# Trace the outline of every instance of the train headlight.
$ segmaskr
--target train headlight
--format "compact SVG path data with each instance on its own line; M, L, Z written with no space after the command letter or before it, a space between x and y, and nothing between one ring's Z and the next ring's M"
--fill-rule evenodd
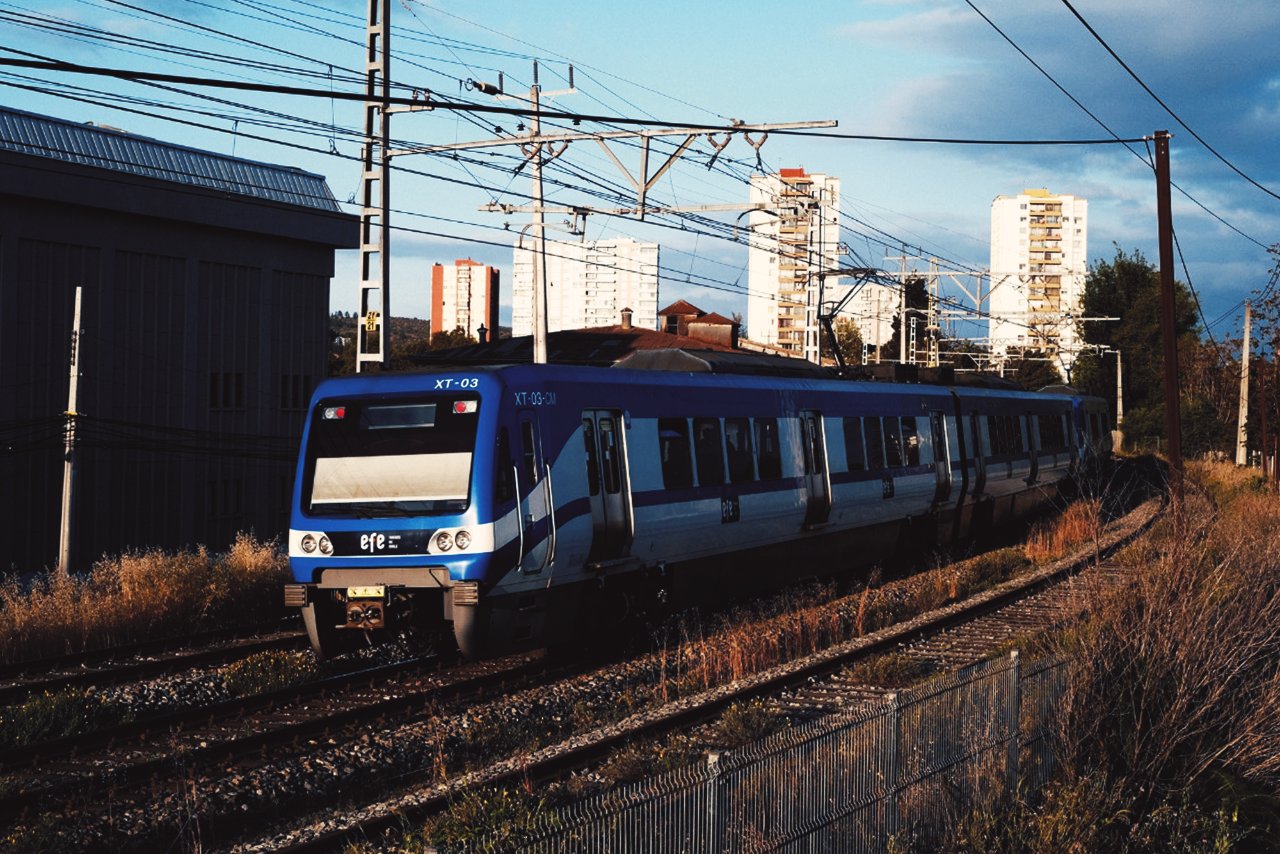
M326 556L333 554L334 549L331 540L325 535L321 535L318 542L319 551Z
M314 552L317 547L317 543L316 539L313 535L308 533L303 536L300 543L301 548L304 552L309 554Z
M454 544L453 539L450 533L446 531L441 531L435 538L435 544L437 549L442 552L446 552L452 549Z
M465 530L459 530L454 536L454 543L460 551L468 548L472 541L471 535Z

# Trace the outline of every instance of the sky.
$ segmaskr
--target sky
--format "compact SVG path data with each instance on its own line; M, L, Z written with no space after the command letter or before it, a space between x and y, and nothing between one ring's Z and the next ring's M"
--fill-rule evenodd
M1061 0L953 0L639 2L396 0L391 12L392 81L445 99L512 107L467 85L504 76L505 92L527 94L536 60L544 93L568 89L571 64L575 92L544 98L550 110L702 125L836 120L835 134L995 140L1109 140L1172 132L1173 222L1183 260L1176 273L1198 293L1209 332L1217 339L1239 337L1243 301L1266 285L1273 265L1280 186L1280 5L1268 0L1073 0L1076 11L1152 93L1133 78ZM988 266L991 199L1040 187L1089 199L1090 262L1112 258L1117 247L1157 260L1155 182L1146 145L965 145L770 134L757 151L738 133L712 164L713 149L704 136L655 184L649 200L666 205L745 204L750 173L796 166L841 178L842 233L850 265L896 268L898 255L941 258L943 269L975 271ZM0 58L36 56L88 65L304 87L329 92L361 92L366 4L337 0L0 0ZM0 104L76 121L98 122L141 135L322 174L345 210L358 214L362 106L348 101L177 85L164 88L108 78L0 67ZM502 322L509 322L512 249L530 215L483 212L485 203L528 204L532 185L518 146L398 156L392 184L391 309L397 316L428 317L430 265L469 257L502 270ZM582 236L551 230L552 241L625 236L661 244L660 303L683 299L724 315L746 311L747 234L732 211L636 219L593 213ZM627 207L628 182L595 141L578 141L545 169L547 204ZM438 109L392 116L396 148L518 136L526 129L519 118ZM331 287L331 310L358 309L358 252L341 251ZM633 174L640 168L637 148L615 142L616 155ZM546 121L543 130L598 130L602 124ZM662 163L670 137L655 142L651 163Z

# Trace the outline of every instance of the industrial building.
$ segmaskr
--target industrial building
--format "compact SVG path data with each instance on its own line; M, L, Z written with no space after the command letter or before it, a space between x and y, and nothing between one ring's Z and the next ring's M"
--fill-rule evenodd
M112 129L0 108L0 400L0 517L6 521L0 543L0 570L30 571L57 563L75 292L82 288L81 331L74 349L78 385L75 409L76 469L71 567L84 567L101 555L148 547L225 546L242 530L268 539L286 530L296 448L311 391L325 372L329 289L336 249L357 246L357 218L342 213L323 177L292 168L196 150Z

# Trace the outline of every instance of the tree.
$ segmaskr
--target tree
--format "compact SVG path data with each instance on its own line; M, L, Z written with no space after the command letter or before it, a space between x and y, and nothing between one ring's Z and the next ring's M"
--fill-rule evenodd
M834 323L834 329L837 349L845 366L861 365L863 361L864 347L860 330L856 322L849 318L837 317Z
M905 280L903 284L909 326L914 317L916 324L916 345L914 353L908 352L907 362L923 363L927 356L928 343L925 322L929 305L929 298L925 279L921 277L913 277ZM899 357L902 328L901 309L896 315L891 338L879 348L881 360L897 361Z
M1005 376L1012 379L1024 388L1031 390L1038 390L1046 386L1061 384L1063 379L1054 362L1042 351L1028 348L1017 355L1011 353L1006 363Z
M1164 350L1160 325L1160 272L1139 251L1129 254L1117 245L1112 261L1098 261L1085 281L1082 307L1085 315L1121 319L1084 324L1083 341L1111 350L1119 350L1124 359L1125 441L1132 443L1165 438ZM1181 420L1189 454L1219 448L1234 427L1234 414L1229 417L1220 409L1224 396L1220 374L1226 365L1216 348L1206 348L1199 338L1198 312L1192 294L1184 283L1174 282L1174 328L1178 343L1180 373L1187 382L1181 383ZM1081 390L1109 400L1115 397L1115 363L1112 356L1081 355L1070 379Z

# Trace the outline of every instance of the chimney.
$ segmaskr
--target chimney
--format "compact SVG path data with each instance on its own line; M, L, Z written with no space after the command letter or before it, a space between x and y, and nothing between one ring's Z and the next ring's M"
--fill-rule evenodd
M630 330L632 327L632 319L633 313L631 308L623 308L621 311L621 327L625 330Z

